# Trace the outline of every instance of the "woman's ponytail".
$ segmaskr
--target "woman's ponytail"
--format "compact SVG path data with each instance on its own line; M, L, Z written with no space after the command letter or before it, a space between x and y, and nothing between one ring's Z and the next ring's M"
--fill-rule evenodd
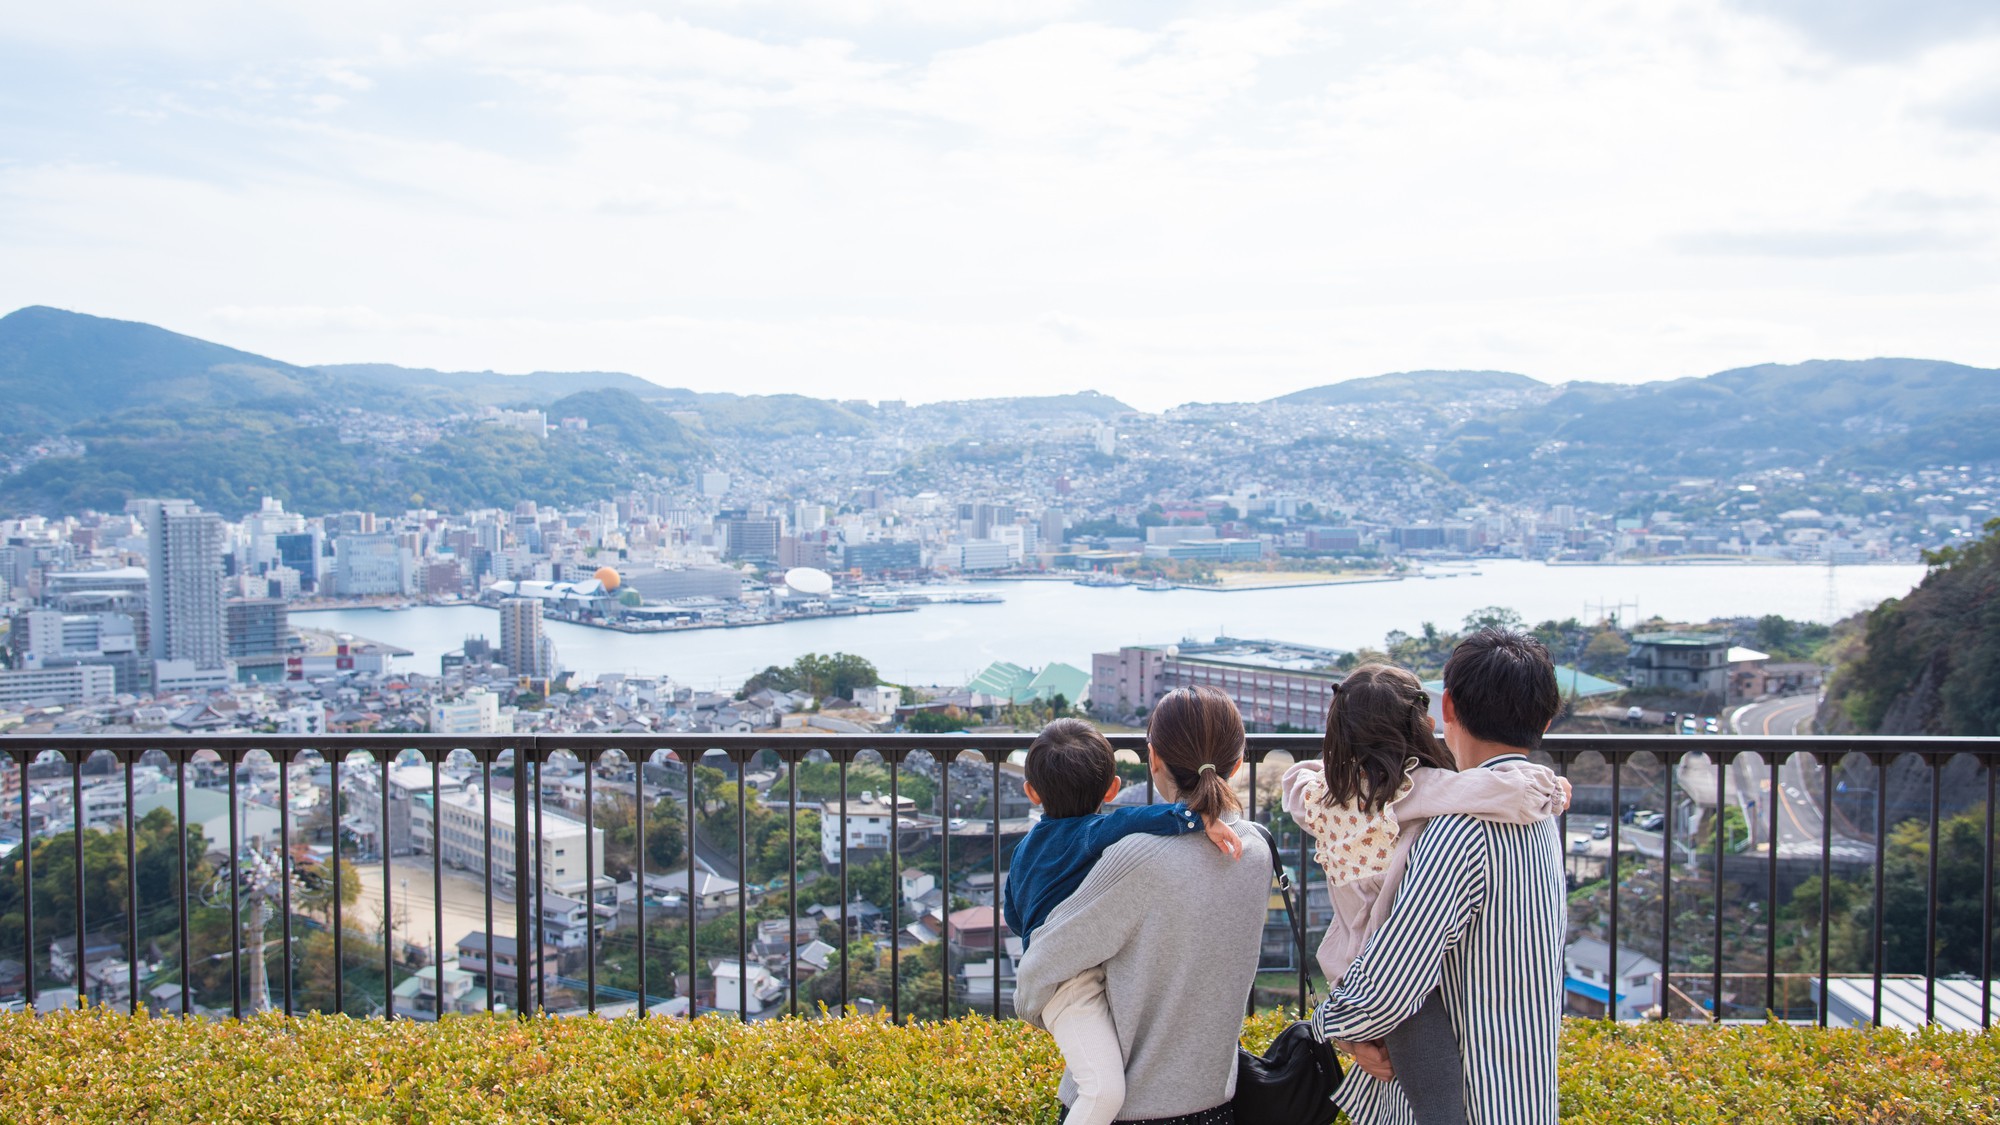
M1189 810L1208 819L1241 809L1241 802L1229 780L1242 760L1245 743L1244 728L1236 706L1225 693L1213 688L1200 686L1172 690L1154 707L1148 723L1148 742L1156 759L1164 766Z

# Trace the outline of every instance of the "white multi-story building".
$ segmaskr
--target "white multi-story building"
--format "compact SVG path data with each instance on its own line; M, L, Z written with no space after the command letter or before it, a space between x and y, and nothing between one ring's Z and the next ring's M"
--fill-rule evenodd
M116 691L116 675L112 666L99 664L80 664L65 667L12 670L0 670L0 704L13 705L51 700L65 705L92 702L108 698Z
M586 867L585 825L545 803L541 815L541 874L544 892L585 899L603 876L604 829L590 829L594 844L590 867ZM483 863L482 849L487 832L480 791L474 786L460 792L441 795L437 803L440 814L439 841L444 863L463 870L478 871ZM511 796L495 793L492 797L491 842L495 885L513 888L516 867L515 806ZM530 809L530 831L533 832L533 813Z
M828 865L837 866L842 862L841 827L844 818L846 827L846 856L851 861L873 858L887 852L898 815L915 814L916 804L910 797L899 797L893 809L887 795L864 790L857 799L850 797L843 819L841 805L837 800L822 802L820 819L823 857Z
M499 698L491 692L481 689L472 689L455 701L433 703L430 708L429 728L432 733L449 734L490 734L503 732Z
M408 595L415 592L415 561L413 552L393 535L370 535L344 534L335 541L336 587L342 595Z

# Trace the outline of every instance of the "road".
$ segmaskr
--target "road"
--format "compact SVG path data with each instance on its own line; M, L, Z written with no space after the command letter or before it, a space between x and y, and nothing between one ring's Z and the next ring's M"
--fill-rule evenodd
M1793 755L1780 762L1779 779L1778 855L1785 858L1816 859L1820 854L1825 823L1819 800L1824 784L1820 763L1804 755ZM1814 695L1801 695L1746 705L1731 714L1728 722L1732 734L1763 737L1785 737L1809 734L1818 703ZM1758 849L1768 848L1770 828L1771 769L1760 756L1742 754L1734 760L1731 788L1753 832L1753 839ZM1873 842L1852 838L1836 830L1832 838L1832 858L1845 862L1870 863L1874 858Z

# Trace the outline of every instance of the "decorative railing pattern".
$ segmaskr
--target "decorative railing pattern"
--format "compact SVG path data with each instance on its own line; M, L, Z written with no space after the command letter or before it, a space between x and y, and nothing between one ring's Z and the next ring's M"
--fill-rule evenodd
M143 908L134 779L142 764L171 770L176 846L171 875L174 916L147 927L173 936L156 958L181 987L164 1009L190 1012L189 966L229 959L229 1015L260 1008L349 1007L347 944L363 940L344 919L343 869L359 859L341 840L362 789L379 814L382 1015L399 1012L390 769L430 767L430 999L415 991L425 1016L448 1005L443 771L476 776L485 827L480 868L484 945L468 954L482 971L485 1009L544 1010L551 992L582 992L582 1012L630 1008L642 1017L671 993L697 1009L704 924L734 913L734 941L707 953L734 953L735 983L711 1002L747 1018L779 1008L752 1001L778 978L754 984L748 869L719 907L704 906L693 867L700 851L750 863L751 769L759 763L783 767L758 800L785 816L785 873L760 891L785 902L783 1012L813 1013L817 1003L801 996L800 881L800 764L822 761L837 772L838 858L838 987L814 986L836 1012L884 1008L894 1019L976 1010L952 963L988 956L980 1011L1005 1014L998 894L1006 853L1003 766L1029 735L839 735L808 731L795 735L438 735L41 737L0 742L18 798L0 811L0 839L16 827L23 843L0 867L0 892L13 881L25 1004L35 1006L39 979L66 968L84 993L93 927L122 927L125 1006L148 1004L141 967ZM1539 756L1575 782L1577 798L1560 823L1572 870L1573 929L1605 941L1604 1006L1616 1013L1635 940L1660 965L1652 1014L1666 1018L1793 1016L1828 1020L1830 980L1867 981L1874 1022L1882 1018L1885 984L1922 979L1925 1020L1936 1019L1941 971L1993 981L1996 739L1687 737L1552 735ZM936 983L918 992L903 970L908 912L896 881L886 894L887 994L857 995L849 950L860 935L851 854L849 771L866 764L888 773L887 872L900 880L907 838L934 839L946 917L952 914L954 867L987 871L994 915L975 942L946 922ZM580 977L546 954L549 919L544 770L560 757L580 764L586 907ZM220 882L227 882L228 949L199 958L191 947L191 886L190 771L226 773L228 858L208 909L220 911ZM1288 762L1320 752L1317 735L1258 734L1248 740L1250 815L1278 827L1288 863L1319 886L1309 844L1274 807L1272 782ZM649 909L648 793L682 805L687 885L676 910ZM629 843L636 900L630 925L600 934L597 828L615 804ZM104 771L123 773L122 865L87 858L86 770ZM66 764L70 791L69 878L37 891L37 844L65 828L36 815L30 793ZM325 860L300 860L291 788L298 771L329 763L331 851ZM239 787L247 762L277 774L278 848L249 854ZM331 1003L305 997L297 953L313 931L331 931ZM1267 973L1254 1000L1306 1004L1315 979L1311 962L1286 965L1282 990ZM1900 847L1897 871L1923 870L1922 915L1889 910L1915 892L1887 877L1892 842ZM1956 827L1950 888L1941 889L1941 825L1979 830L1970 868ZM331 881L321 926L295 909L306 873ZM86 889L122 878L123 912L89 918ZM662 929L685 948L686 982L658 979ZM933 799L906 823L899 798L913 770ZM73 952L57 967L47 917L67 913ZM954 816L953 783L986 798L984 818ZM1844 909L1843 948L1866 939L1867 964L1833 947L1836 909ZM496 922L512 922L513 973L496 947ZM734 798L734 837L703 817ZM1992 987L1977 986L1979 1025L1993 1024ZM495 879L494 840L515 856L512 872ZM698 792L698 765L719 766L724 781ZM1143 756L1143 736L1111 735L1117 749ZM495 780L511 799L511 816L494 820ZM620 984L598 980L614 943ZM1590 835L1571 836L1574 818L1595 819ZM275 928L277 980L266 975ZM1908 947L1921 928L1921 966L1915 960ZM1963 894L1976 867L1976 904Z

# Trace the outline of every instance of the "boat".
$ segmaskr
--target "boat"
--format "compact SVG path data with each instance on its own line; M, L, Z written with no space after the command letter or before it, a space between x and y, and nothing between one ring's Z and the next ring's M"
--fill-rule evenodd
M1155 578L1138 585L1139 590L1149 592L1157 592L1170 591L1176 588L1174 583L1164 578Z
M1130 580L1122 575L1113 573L1109 574L1092 574L1075 581L1076 585L1085 587L1104 588L1124 587L1131 584Z

